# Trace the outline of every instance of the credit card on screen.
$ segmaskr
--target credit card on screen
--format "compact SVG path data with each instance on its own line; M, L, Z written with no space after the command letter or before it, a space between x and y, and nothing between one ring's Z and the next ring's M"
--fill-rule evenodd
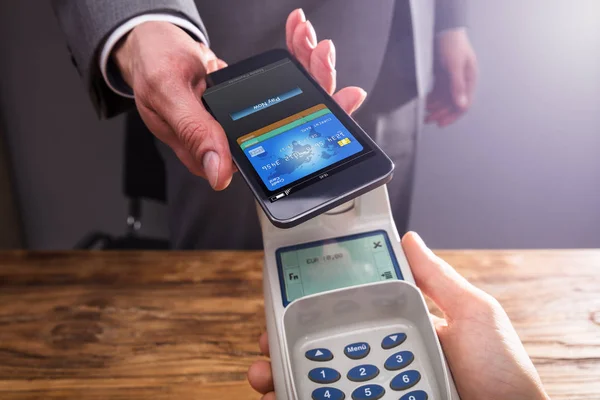
M362 151L363 147L349 131L324 104L320 104L241 137L237 141L241 148L267 188L272 191L299 180Z

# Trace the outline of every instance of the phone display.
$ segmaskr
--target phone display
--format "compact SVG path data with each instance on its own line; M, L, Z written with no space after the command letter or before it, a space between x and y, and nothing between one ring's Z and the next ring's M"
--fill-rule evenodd
M356 139L341 123L324 104L320 104L239 138L237 142L247 157L269 191L276 191L295 183L341 161L346 160L362 152L364 148Z
M287 52L276 49L208 75L209 86L203 96L203 103L223 127L228 137L234 161L272 222L281 227L290 227L353 197L366 186L383 183L390 176L394 165L356 124ZM378 156L370 174L359 173L342 177L346 170L374 156Z

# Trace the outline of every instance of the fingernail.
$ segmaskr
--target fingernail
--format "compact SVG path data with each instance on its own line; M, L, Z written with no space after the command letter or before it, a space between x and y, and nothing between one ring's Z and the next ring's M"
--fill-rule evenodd
M233 176L232 174L227 180L224 185L224 188L227 188L230 184L232 180Z
M209 60L207 64L208 73L211 73L217 70L218 68L217 60L213 59L211 60Z
M432 252L419 234L415 232L411 232L412 235L415 242L419 247L422 251L427 252Z
M419 247L423 248L427 248L427 247L423 240L418 233L415 232L411 232L411 234L415 242Z
M209 151L204 155L203 160L203 166L210 185L214 188L218 181L219 173L219 169L220 159L217 153L213 151Z
M306 25L308 30L308 36L306 39L308 44L311 49L315 48L317 44L316 33L310 21L306 21Z
M361 93L362 99L363 102L366 98L368 94L367 93L364 89L360 88L359 88Z
M460 95L457 100L458 106L462 108L463 108L467 107L468 103L468 99L466 95Z
M299 8L298 11L300 15L301 21L301 22L305 22L306 20L305 14L302 8Z
M329 59L330 67L333 69L335 69L336 61L336 51L333 41L329 40L330 48L329 55Z
M414 232L411 232L414 240L415 242L421 250L422 251L426 254L427 254L431 257L435 257L435 255L433 252L427 245L418 233Z

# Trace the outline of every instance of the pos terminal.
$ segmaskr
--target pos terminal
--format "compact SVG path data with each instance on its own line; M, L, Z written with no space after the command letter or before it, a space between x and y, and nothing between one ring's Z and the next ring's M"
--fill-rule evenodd
M386 187L381 186L353 200L291 229L280 229L272 225L268 218L259 210L265 251L264 270L264 288L267 328L276 396L278 400L341 400L346 398L356 400L398 399L405 400L459 400L458 395L421 291L416 287L410 267L404 255L391 213Z

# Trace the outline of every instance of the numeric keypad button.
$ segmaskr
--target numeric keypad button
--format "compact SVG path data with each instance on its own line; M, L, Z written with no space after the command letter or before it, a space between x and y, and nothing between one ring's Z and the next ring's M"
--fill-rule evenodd
M347 377L350 381L357 382L362 382L370 380L376 377L379 373L379 369L373 365L366 364L364 365L360 365L353 368L348 372Z
M410 370L399 374L395 377L394 377L390 383L390 388L396 391L409 389L415 385L420 381L421 377L420 373L415 370Z
M314 382L320 384L329 384L338 381L341 377L339 372L334 369L330 368L316 368L311 370L308 374L309 379Z
M394 371L404 368L410 364L414 361L414 356L412 352L408 351L402 351L394 354L387 358L385 362L384 366L387 370Z
M422 390L416 390L418 391L413 391L406 394L401 397L400 400L427 400L428 396L426 392Z
M352 400L375 400L379 399L384 396L385 390L382 386L374 384L370 384L368 385L360 386L352 392Z
M316 389L312 392L312 400L341 400L345 399L345 394L340 390L335 388L329 387L324 387Z

